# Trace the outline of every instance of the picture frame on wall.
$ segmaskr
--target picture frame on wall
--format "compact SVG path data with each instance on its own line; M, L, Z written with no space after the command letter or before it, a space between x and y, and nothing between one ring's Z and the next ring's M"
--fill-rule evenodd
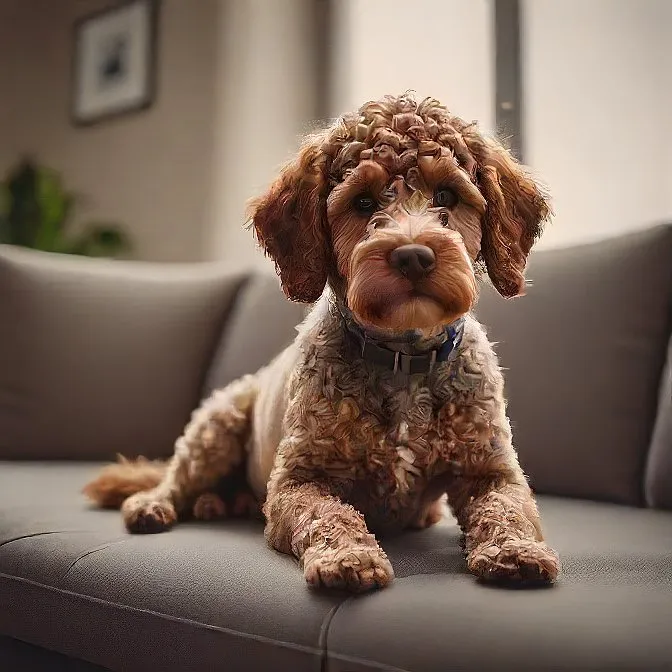
M79 19L74 26L74 48L71 111L73 122L77 125L89 125L107 119L148 109L153 104L156 94L157 43L159 0L128 0L123 3Z

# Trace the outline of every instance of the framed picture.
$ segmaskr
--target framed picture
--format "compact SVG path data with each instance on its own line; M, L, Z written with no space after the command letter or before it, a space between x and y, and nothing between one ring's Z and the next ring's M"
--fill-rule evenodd
M130 0L122 4L85 17L77 21L74 28L74 51L72 105L72 115L74 123L80 125L91 124L107 118L138 111L150 107L154 100L156 89L156 52L159 0Z

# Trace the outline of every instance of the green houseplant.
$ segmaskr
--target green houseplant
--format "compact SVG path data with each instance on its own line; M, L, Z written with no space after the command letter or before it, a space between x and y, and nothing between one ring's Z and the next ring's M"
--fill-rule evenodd
M97 257L117 257L130 251L131 245L129 239L121 227L115 224L93 222L85 226L78 233L70 233L69 228L77 196L65 189L58 173L29 159L24 159L9 171L5 180L0 183L0 243L25 247L51 252Z

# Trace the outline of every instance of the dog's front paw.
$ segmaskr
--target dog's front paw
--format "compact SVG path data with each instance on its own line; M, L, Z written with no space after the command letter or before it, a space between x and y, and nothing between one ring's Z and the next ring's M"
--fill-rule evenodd
M211 492L207 492L200 495L194 503L192 511L194 518L203 521L211 521L224 519L227 515L227 507L225 502L215 493Z
M145 534L157 533L168 529L176 522L177 518L175 509L171 503L165 500L158 500L149 498L144 493L132 496L125 500L122 506L122 513L127 530L132 533Z
M560 569L560 562L557 554L543 542L519 539L510 539L499 545L489 542L482 543L470 552L467 558L468 569L474 574L485 581L533 584L544 584L553 582L558 576Z
M384 587L392 581L394 577L393 569L385 553L378 547L352 545L354 546L334 548L328 547L311 547L306 550L302 560L305 578L310 586L342 589L357 593Z

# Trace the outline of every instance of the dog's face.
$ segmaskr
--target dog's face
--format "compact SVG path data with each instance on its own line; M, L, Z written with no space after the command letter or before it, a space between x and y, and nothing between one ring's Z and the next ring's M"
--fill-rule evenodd
M327 218L330 223L337 276L344 279L344 292L348 306L360 323L395 332L411 329L429 330L452 321L469 310L476 297L476 284L472 264L479 249L470 230L481 218L468 204L460 200L455 189L444 182L435 187L411 186L413 174L391 175L379 164L365 159L329 195L327 202ZM464 238L459 232L460 228L466 232ZM472 258L469 257L468 247L472 248Z
M550 211L547 201L535 182L501 145L480 135L476 127L453 116L433 98L417 104L406 95L364 105L357 114L344 116L329 129L307 139L297 158L285 167L268 192L251 204L251 217L258 239L277 266L286 295L293 300L310 303L319 298L327 281L362 324L393 332L415 329L430 331L468 312L477 298L476 276L483 264L497 290L507 298L523 293L526 258Z

